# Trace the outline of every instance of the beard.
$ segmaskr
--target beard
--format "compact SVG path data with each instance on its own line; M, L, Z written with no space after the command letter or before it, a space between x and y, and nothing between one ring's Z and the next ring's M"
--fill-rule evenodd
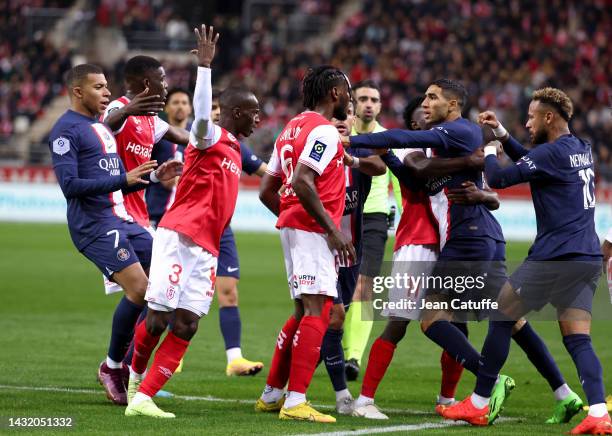
M333 115L332 116L338 120L340 121L344 121L347 119L348 115L348 102L344 101L340 101L338 106L334 107Z
M539 130L534 133L533 140L533 144L536 145L542 144L548 142L547 132L543 130Z

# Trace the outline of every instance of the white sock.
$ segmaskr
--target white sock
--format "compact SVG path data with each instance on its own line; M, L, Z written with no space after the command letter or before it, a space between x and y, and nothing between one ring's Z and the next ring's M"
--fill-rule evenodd
M151 400L151 397L143 393L139 392L137 392L131 402L130 405L137 405L145 401L150 400Z
M444 405L450 405L454 403L455 402L455 398L448 398L441 395L438 395L437 398L437 404Z
M287 397L284 404L284 408L291 408L299 405L305 402L306 402L306 397L305 393L301 393L293 391L289 391L287 394Z
M133 370L131 365L128 366L130 373L130 379L135 380L143 380L146 373L146 369L144 373L140 374L136 372Z
M118 369L122 368L122 362L117 362L113 360L109 357L107 355L106 360L106 365L111 369Z
M235 348L230 348L226 350L227 359L228 363L238 358L241 358L242 356L240 347L233 347Z
M607 410L606 403L597 403L599 404L589 405L589 408L588 415L591 416L598 418L605 416L608 412Z
M275 388L268 385L266 385L262 394L261 397L262 400L267 403L273 403L279 401L282 397L284 393L285 392L281 389Z
M369 404L373 404L374 403L374 399L360 394L355 403L355 407L361 407L365 406Z
M565 383L558 388L553 392L555 400L559 401L563 400L569 396L572 392L568 385Z
M344 389L339 391L336 391L335 393L336 397L336 401L338 401L344 398L348 397L352 398L352 396L347 388Z
M471 393L471 401L474 406L478 409L482 409L483 408L489 404L489 398L487 397L483 397L475 393Z

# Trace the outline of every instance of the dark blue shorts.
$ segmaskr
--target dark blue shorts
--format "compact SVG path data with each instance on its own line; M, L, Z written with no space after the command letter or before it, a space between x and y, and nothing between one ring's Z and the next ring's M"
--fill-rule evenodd
M238 254L233 232L230 226L228 226L223 233L220 242L220 249L218 259L218 263L216 275L224 277L232 277L238 279L240 278L240 268Z
M333 304L343 304L345 309L347 309L351 302L355 291L358 278L360 271L360 265L359 264L348 267L340 267L339 269L337 285L337 291L338 295L334 300Z
M549 303L558 309L575 308L591 312L593 298L598 281L602 272L602 260L582 261L533 261L525 260L509 278L510 283L521 299L526 309L538 311Z
M114 273L118 272L136 262L140 262L145 270L149 268L151 261L153 237L146 229L135 223L122 223L121 227L110 231L101 235L91 243L81 250L81 253L96 265L109 280Z

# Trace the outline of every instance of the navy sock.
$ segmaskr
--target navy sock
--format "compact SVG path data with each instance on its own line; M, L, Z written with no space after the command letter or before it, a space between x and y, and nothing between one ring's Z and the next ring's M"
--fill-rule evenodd
M468 330L467 323L453 322L450 323L454 326L464 334L467 339L468 336Z
M345 370L345 359L342 345L343 329L337 330L329 328L325 334L322 342L320 355L325 364L328 373L335 391L337 392L347 388Z
M238 307L234 306L224 307L219 309L219 317L220 327L225 343L226 350L232 348L239 348L241 345L241 321Z
M126 354L123 360L123 362L127 365L131 365L134 349L134 344L133 337L130 343ZM140 314L136 322L136 327L140 322L144 322L148 309L147 305L145 305Z
M576 366L579 378L588 401L589 405L605 403L602 366L593 349L590 336L586 334L571 334L563 337L563 343L570 354Z
M454 325L447 321L435 321L425 332L426 336L441 347L458 362L460 362L464 368L475 374L478 372L478 363L480 355L469 342L465 334Z
M483 345L481 358L477 376L476 386L474 392L479 395L487 398L491 396L491 392L494 386L500 371L507 359L509 352L513 326L516 321L494 321L490 320L487 336ZM492 315L490 319L500 319Z
M533 329L529 323L525 323L523 327L512 337L517 344L521 347L531 362L539 372L547 381L554 392L557 389L565 383L564 378L546 345L536 332Z
M108 356L113 360L120 363L124 358L130 343L132 341L135 325L138 318L144 307L131 302L124 296L117 305L113 317L110 343L108 351Z

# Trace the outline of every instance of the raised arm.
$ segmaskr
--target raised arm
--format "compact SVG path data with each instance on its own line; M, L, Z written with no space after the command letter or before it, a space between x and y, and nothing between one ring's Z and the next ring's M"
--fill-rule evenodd
M529 149L522 146L517 140L512 137L498 120L495 113L492 111L486 111L479 114L479 123L491 127L496 138L503 144L505 153L515 162L524 156L529 153Z
M163 110L164 104L160 95L149 95L149 90L147 87L144 91L137 95L128 103L124 105L120 104L109 106L102 117L102 121L109 126L114 133L118 133L122 128L130 115L155 115Z
M419 131L415 131L399 129L390 129L383 132L341 137L343 144L356 148L368 148L372 149L389 148L444 148L445 144L439 135L435 132L431 130Z
M198 66L197 77L193 100L194 114L195 118L191 128L190 139L191 143L197 148L202 150L207 148L214 144L215 137L219 134L212 120L212 96L211 73L210 65L215 54L215 48L219 37L218 33L214 35L212 26L209 27L208 33L205 25L201 26L201 34L198 28L194 29L199 47L191 52L198 56Z

